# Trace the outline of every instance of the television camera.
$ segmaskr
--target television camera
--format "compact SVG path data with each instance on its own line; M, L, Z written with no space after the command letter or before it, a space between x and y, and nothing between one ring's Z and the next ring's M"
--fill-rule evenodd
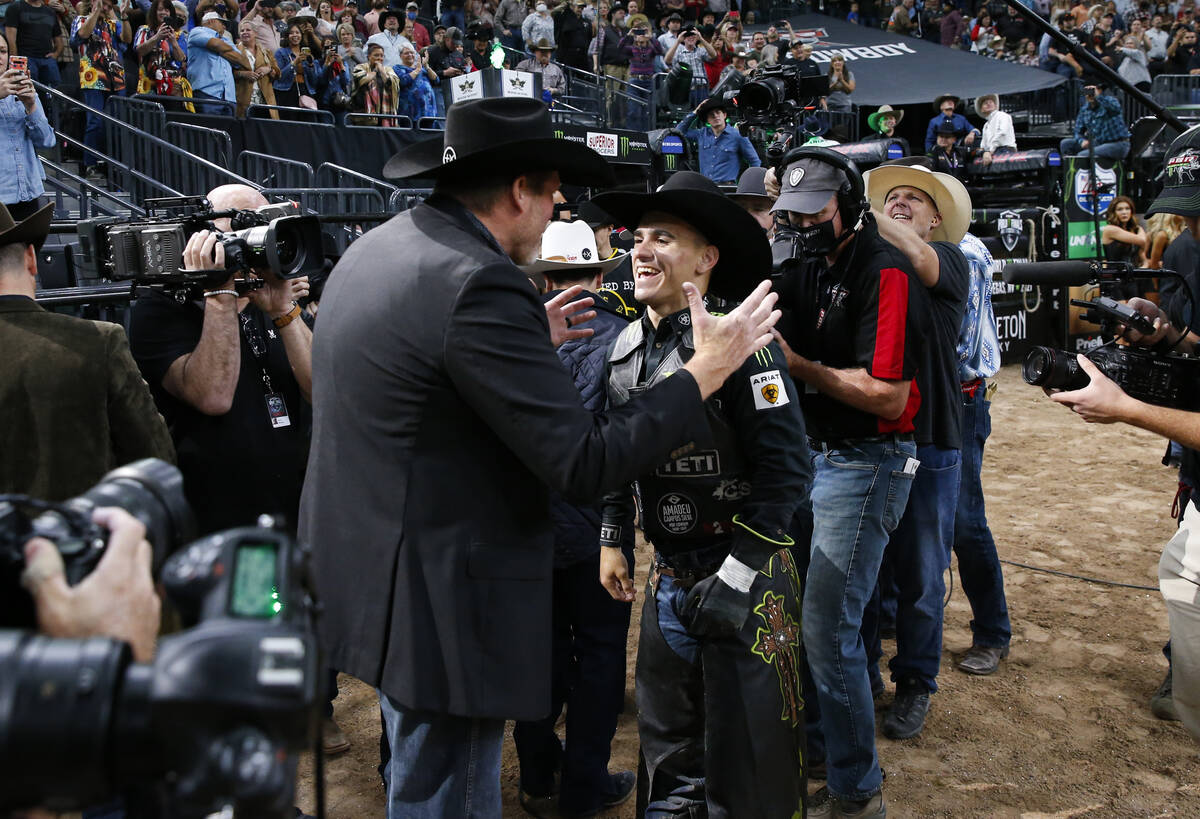
M14 582L23 568L23 544L34 535L49 538L61 552L69 581L75 583L94 568L105 546L106 533L90 520L97 506L120 506L145 523L161 581L187 629L160 638L152 663L134 663L128 644L110 638L56 639L24 630L0 630L0 762L7 773L0 780L0 810L38 806L54 810L78 810L122 796L127 816L197 818L232 807L234 817L293 817L297 752L314 745L319 717L320 679L306 551L284 534L266 526L231 529L190 543L192 515L183 497L180 472L167 463L148 458L112 472L85 494L58 504L18 495L0 495L0 557L6 596L29 596Z
M756 68L733 97L740 119L739 127L759 152L765 164L776 164L790 148L801 146L808 139L802 128L805 114L818 106L820 98L828 95L828 75L802 75L797 65L769 65Z
M169 292L195 292L220 286L236 273L263 269L287 279L320 274L325 267L319 217L301 215L295 203L270 204L254 210L213 210L204 197L173 197L147 200L147 217L131 219L101 217L80 221L77 227L83 259L94 268L98 276L115 281L131 281L133 287L146 286ZM225 267L217 270L183 270L183 251L190 236L201 230L214 230L224 250ZM257 279L245 277L236 280L239 293L262 285ZM231 230L217 230L215 219L230 218Z

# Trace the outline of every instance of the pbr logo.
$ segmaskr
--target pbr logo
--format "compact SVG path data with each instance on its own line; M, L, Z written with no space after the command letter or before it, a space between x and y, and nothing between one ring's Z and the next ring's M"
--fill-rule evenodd
M526 80L518 76L514 76L509 79L509 87L515 91L520 91L524 89L526 85Z
M998 232L1003 244L1007 251L1012 252L1020 239L1023 231L1023 222L1018 211L1007 210L1002 212L999 217L997 223Z
M1093 214L1092 196L1093 192L1091 175L1087 169L1080 169L1076 171L1074 190L1076 202L1080 209L1089 214ZM1102 213L1116 196L1117 177L1114 169L1097 168L1097 175L1100 186L1100 191L1098 197L1098 208Z
M1200 169L1200 151L1188 148L1167 160L1165 168L1169 185L1194 184L1196 171Z
M602 156L609 157L617 157L618 141L615 135L606 133L588 132L586 136L586 142L587 146Z

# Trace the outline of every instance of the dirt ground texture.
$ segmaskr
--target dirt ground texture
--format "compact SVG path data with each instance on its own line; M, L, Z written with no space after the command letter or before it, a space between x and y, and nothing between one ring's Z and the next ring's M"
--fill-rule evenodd
M994 677L974 678L953 669L953 658L970 646L970 609L956 578L947 609L942 673L924 733L916 739L895 742L878 735L890 817L1200 817L1200 749L1179 724L1155 719L1146 704L1167 670L1161 649L1167 634L1167 614L1159 592L1115 587L1004 565L1004 573L1013 628L1012 653ZM1174 530L1169 510L1176 485L1175 473L1160 463L1164 443L1155 436L1123 425L1089 425L1021 381L1019 367L1007 366L999 373L983 476L989 519L1002 559L1095 578L1155 587L1161 546ZM340 818L383 816L383 792L377 775L379 724L377 703L372 689L343 675L336 715L354 747L327 763L328 816ZM612 770L634 768L637 748L636 718L630 706L621 719L613 749ZM506 740L502 778L505 816L523 816L517 800L518 768L511 740ZM632 697L640 593L628 644L627 703ZM303 809L313 808L310 760L303 760L297 798ZM639 552L639 583L644 582L648 552ZM631 802L606 816L633 817ZM885 663L895 645L885 642ZM890 683L881 711L893 697Z

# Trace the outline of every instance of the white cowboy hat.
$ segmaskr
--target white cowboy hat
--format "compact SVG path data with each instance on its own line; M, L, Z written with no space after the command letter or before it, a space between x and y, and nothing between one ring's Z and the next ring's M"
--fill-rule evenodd
M929 241L947 241L957 245L962 239L970 226L972 206L970 196L965 187L958 179L948 174L933 171L923 165L883 164L865 173L863 177L872 208L882 212L887 195L896 187L905 186L920 190L930 196L942 220L930 233Z
M579 220L572 222L554 221L544 230L539 258L531 264L520 266L526 274L552 274L556 271L572 271L591 270L599 274L607 273L624 261L627 253L620 253L607 260L600 260L596 247L594 230L584 221Z

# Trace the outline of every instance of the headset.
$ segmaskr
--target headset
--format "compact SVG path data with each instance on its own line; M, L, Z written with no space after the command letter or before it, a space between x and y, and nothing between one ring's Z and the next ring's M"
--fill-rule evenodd
M782 188L784 171L790 164L803 159L813 159L833 166L845 174L846 180L837 192L839 208L844 225L853 225L850 232L857 232L863 225L865 216L870 212L870 204L866 196L866 190L862 176L854 162L843 154L829 148L817 146L803 146L789 150L774 170Z

